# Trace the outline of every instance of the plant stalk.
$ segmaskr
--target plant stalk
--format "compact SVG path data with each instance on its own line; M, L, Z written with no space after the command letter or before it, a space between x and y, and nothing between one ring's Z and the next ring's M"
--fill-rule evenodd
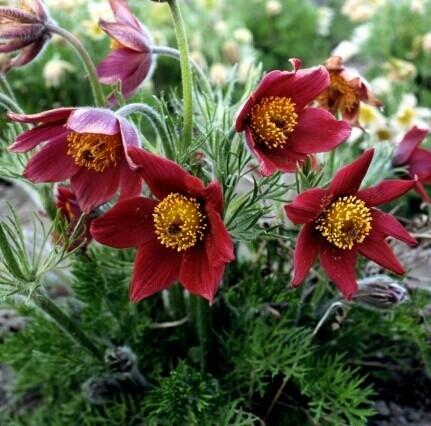
M192 140L193 116L193 98L192 94L193 76L191 70L188 45L184 23L179 6L178 0L168 0L169 5L174 25L180 57L180 63L182 79L183 101L183 144L184 152L186 152L188 147L190 147Z
M47 27L51 33L55 33L59 35L65 39L74 49L82 61L83 64L87 71L90 82L92 89L92 91L96 106L101 107L105 107L105 98L102 87L98 79L96 68L93 61L90 56L88 52L79 39L73 34L66 30L62 28L52 24L48 24Z
M208 301L200 296L196 295L190 295L191 301L191 305L193 313L194 321L196 328L197 336L199 341L200 349L200 358L201 370L205 371L207 364L207 358L210 351L210 342L211 320L211 313Z

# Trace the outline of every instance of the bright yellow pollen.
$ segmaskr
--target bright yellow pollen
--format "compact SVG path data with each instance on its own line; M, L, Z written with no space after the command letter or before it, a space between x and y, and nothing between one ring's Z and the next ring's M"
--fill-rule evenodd
M199 204L195 198L187 197L177 193L171 193L166 197L155 207L153 215L156 235L158 240L165 246L169 248L176 249L178 252L186 250L195 245L198 241L202 240L206 226L205 221L205 216L201 213Z
M340 249L352 249L354 245L362 243L369 234L372 228L372 218L370 210L365 204L366 203L355 196L345 196L340 198L327 207L317 220L316 227L326 239Z
M68 149L67 154L73 157L77 165L100 172L104 171L107 167L116 165L121 149L121 139L119 135L109 135L86 133L80 133L72 132L67 136L68 144Z
M288 138L288 134L293 132L296 125L298 116L295 110L295 105L290 98L273 96L264 98L252 108L250 115L251 129L258 143L263 143L270 149L274 149L282 147L286 142Z

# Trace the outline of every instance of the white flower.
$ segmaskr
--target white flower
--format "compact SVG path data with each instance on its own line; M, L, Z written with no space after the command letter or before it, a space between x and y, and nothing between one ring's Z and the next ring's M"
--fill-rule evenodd
M423 127L427 128L430 127L431 121L431 110L427 108L417 106L417 99L414 94L409 93L403 95L398 109L393 118L394 125L396 126L399 131L406 131L415 125L419 127Z
M68 62L61 59L53 58L44 65L43 72L43 76L46 88L53 87L59 87L64 77L67 72L72 72L76 69Z
M378 96L385 96L389 94L391 90L391 83L389 79L383 76L379 76L379 77L374 78L370 83L373 93L374 93Z
M332 50L331 56L339 56L344 60L342 61L346 62L356 55L359 51L359 47L351 42L352 41L344 40L338 44L333 51Z
M381 6L385 4L387 0L346 0L342 7L341 12L349 18L353 22L362 22L366 21L372 17L377 11Z
M227 82L228 72L226 68L223 64L219 63L214 63L210 68L209 74L210 74L210 82L216 85L222 85L226 83Z
M426 53L431 54L431 32L429 32L425 34L422 39L422 48Z
M323 6L317 9L317 33L322 36L328 36L330 32L330 28L334 17L334 11L332 8Z
M251 43L253 39L253 36L251 32L246 28L240 28L236 30L235 30L233 34L234 38L239 42L246 44Z
M280 1L276 0L268 0L266 3L266 13L270 16L274 16L279 15L282 11L283 7Z
M428 3L428 0L410 0L410 8L413 13L422 15L423 14L425 13L426 4Z

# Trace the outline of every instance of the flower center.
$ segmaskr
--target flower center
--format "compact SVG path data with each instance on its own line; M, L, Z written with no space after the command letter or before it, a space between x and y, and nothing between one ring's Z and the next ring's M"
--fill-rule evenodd
M195 198L187 197L177 193L171 193L166 197L155 207L153 215L156 235L161 244L169 248L177 249L177 252L186 250L195 245L198 241L202 240L206 226L205 220L205 216L201 213L199 204Z
M350 111L354 109L358 102L358 100L355 88L350 85L338 72L330 72L330 87L323 92L318 98L318 101L332 111Z
M372 218L370 210L365 204L366 203L355 196L343 196L326 208L316 221L316 228L329 242L342 249L351 249L356 244L362 243L369 234L372 228L371 226Z
M286 142L288 138L288 134L293 132L296 125L298 116L295 110L295 105L290 98L273 96L263 98L260 102L253 107L250 114L251 124L252 131L258 142L265 144L270 149L274 149L282 147Z
M68 149L67 154L73 157L77 165L100 172L104 171L107 167L116 165L121 149L121 139L119 135L109 135L86 133L80 133L72 132L67 136L68 144Z

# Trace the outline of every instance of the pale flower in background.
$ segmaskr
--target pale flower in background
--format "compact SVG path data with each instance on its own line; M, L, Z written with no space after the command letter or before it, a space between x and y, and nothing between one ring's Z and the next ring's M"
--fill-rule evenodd
M83 5L85 0L45 0L50 9L57 10L59 10L65 12L70 12L77 8L75 7L78 5Z
M283 8L283 7L280 1L276 0L268 0L266 3L266 13L270 16L274 16L278 15L282 12Z
M359 122L362 127L366 130L366 132L372 135L373 140L382 141L392 141L395 135L395 131L392 129L388 119L381 113L379 109L373 106L362 103L360 109L359 118Z
M241 43L248 44L252 42L253 38L253 36L251 32L246 28L240 28L236 30L235 30L233 34L234 38L239 42Z
M374 93L378 96L387 96L391 91L391 82L388 78L383 76L379 76L379 77L374 78L370 83L372 89Z
M387 72L387 76L390 80L395 81L402 81L411 79L415 77L417 73L417 69L413 63L399 59L394 58L383 64L383 69Z
M202 68L205 69L206 69L208 65L205 57L201 51L197 50L194 50L190 52L190 56L193 61Z
M333 50L331 53L331 56L339 56L344 60L342 61L346 62L355 56L359 51L359 47L348 40L343 40L345 41L340 42Z
M353 22L363 22L368 20L377 12L379 8L385 4L387 0L346 0L341 8L341 12L346 16Z
M90 2L87 7L89 14L89 19L84 20L82 23L86 35L93 39L100 39L104 37L105 33L99 25L99 19L110 20L114 17L113 16L111 10L105 3L100 3Z
M423 51L429 54L431 54L431 32L429 32L425 34L422 39L422 47Z
M242 60L239 64L237 71L238 79L239 82L243 84L247 82L248 79L255 69L254 65L254 61L251 57L246 59Z
M61 83L64 78L66 73L75 71L75 67L67 61L57 58L53 58L46 63L44 67L42 72L46 88L55 87L60 87Z
M420 15L424 14L426 9L427 4L429 0L410 0L410 8L412 12Z
M417 107L417 99L413 93L403 94L398 110L395 114L393 118L394 125L396 126L399 131L404 132L408 130L415 125L422 128L430 128L431 122L431 111L429 108L421 107Z
M226 83L227 82L228 74L227 68L221 63L214 63L210 68L209 72L210 76L210 80L212 84L217 85L222 85Z
M225 35L229 30L229 26L227 22L223 20L219 20L215 23L214 28L214 29L218 34L219 35Z
M224 55L230 64L234 64L238 62L240 57L240 50L239 46L237 42L233 40L227 40L223 45L223 51Z
M327 36L330 34L330 30L331 26L335 13L333 9L329 7L322 6L317 9L317 33L322 36Z

